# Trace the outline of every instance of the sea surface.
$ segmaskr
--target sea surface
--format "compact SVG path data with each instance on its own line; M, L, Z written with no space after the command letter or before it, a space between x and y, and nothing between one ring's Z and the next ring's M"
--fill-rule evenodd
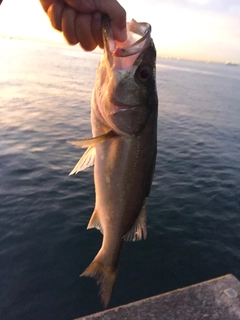
M66 142L91 136L90 115L90 102L97 64L100 58L99 53L85 53L77 47L63 46L15 40L0 39L0 46L0 320L21 319L53 320L72 319L102 310L97 287L93 279L79 277L100 248L102 236L97 230L85 230L94 207L94 189L92 168L73 176L68 175L83 152ZM157 59L157 84L159 100L158 139L158 154L152 190L147 203L148 225L148 240L135 243L125 243L122 252L118 276L109 307L113 307L231 273L240 279L240 67L217 64L161 59Z

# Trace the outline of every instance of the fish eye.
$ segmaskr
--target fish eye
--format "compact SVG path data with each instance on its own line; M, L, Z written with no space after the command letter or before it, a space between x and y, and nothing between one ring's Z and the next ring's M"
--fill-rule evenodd
M151 78L153 73L153 71L151 67L147 65L142 65L144 66L140 66L137 71L137 76L138 80L142 81L140 82L145 82Z

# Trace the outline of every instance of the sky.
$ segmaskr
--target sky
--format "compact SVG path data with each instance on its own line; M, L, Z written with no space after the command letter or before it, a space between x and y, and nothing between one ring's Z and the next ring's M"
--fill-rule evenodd
M134 19L138 21L142 21L149 22L152 26L152 36L156 46L159 56L195 60L222 62L231 61L240 63L240 0L127 0L119 0L120 4L126 9L128 20ZM61 34L57 31L53 30L46 15L42 9L38 0L3 0L0 9L0 35L14 36L26 38L51 41L65 43Z

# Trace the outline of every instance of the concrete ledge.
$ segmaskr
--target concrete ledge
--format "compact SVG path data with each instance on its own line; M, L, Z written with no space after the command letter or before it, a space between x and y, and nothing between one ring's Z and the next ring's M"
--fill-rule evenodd
M240 283L233 275L229 274L221 277L184 288L135 302L91 315L80 318L77 320L101 320L130 320L134 319L143 320L155 319L166 320L240 320Z

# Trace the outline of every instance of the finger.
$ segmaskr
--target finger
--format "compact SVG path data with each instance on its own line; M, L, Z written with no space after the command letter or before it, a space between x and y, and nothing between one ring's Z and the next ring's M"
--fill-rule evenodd
M111 26L114 38L119 41L124 41L127 39L126 24L126 12L122 6L116 1L110 0L105 0L103 1L100 0L95 2L101 7L98 10L107 14L109 17L111 21Z
M77 36L76 38L75 31L75 22L77 14L75 10L67 6L66 6L63 11L62 16L62 24L61 22L62 31L68 43L73 45L78 43Z
M99 47L103 48L102 30L102 15L101 13L96 11L92 14L91 27L91 32L94 38L96 43L97 43Z
M45 12L47 12L50 6L51 5L53 4L53 0L40 0L40 2ZM64 4L66 2L63 0L55 0L55 3L60 3Z
M80 12L85 13L92 13L96 11L107 14L111 20L111 24L114 38L120 41L125 41L127 37L126 32L126 12L122 6L115 0L93 0L89 1L83 0L64 0L68 5Z
M60 3L52 3L54 4L50 5L47 11L47 14L51 22L52 26L56 29L60 31L62 31L61 20L62 20L62 16L64 9L64 4Z
M76 37L82 48L87 51L91 51L95 49L97 45L97 43L94 38L91 31L91 24L92 16L93 15L89 14L78 13L76 17L75 24L75 31Z

